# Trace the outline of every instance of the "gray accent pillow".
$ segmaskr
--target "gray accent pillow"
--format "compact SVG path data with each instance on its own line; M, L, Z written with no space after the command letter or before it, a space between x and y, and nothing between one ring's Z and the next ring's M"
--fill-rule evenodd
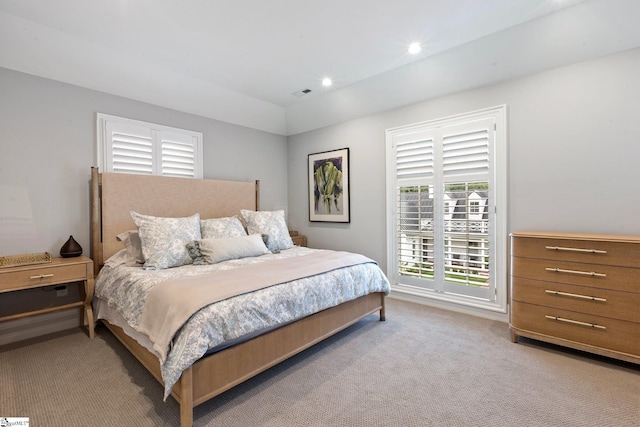
M237 259L258 256L269 253L269 251L263 241L261 236L257 234L243 236L196 240L189 242L186 246L189 253L195 265L213 264L233 259Z
M201 239L199 214L181 218L170 218L149 216L130 211L134 222L138 227L142 250L145 261L144 269L163 269L191 264L192 260L185 246L189 241Z
M261 234L266 236L266 244L268 249L273 252L292 248L294 246L287 227L284 214L284 210L272 211L259 211L241 210L241 213L245 219L247 226L247 230L249 234Z

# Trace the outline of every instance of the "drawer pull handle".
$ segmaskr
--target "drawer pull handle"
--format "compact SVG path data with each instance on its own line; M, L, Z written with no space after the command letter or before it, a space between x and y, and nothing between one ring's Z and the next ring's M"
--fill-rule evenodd
M570 247L550 246L546 246L546 249L553 250L562 251L581 252L588 253L605 254L608 252L604 250L593 249L571 248Z
M604 298L597 297L585 295L569 293L553 290L545 290L546 293L552 294L560 296L564 296L582 299L585 299L595 301L605 302L608 301Z
M546 270L552 272L566 273L573 274L584 275L598 277L606 277L606 274L604 273L591 272L583 271L571 270L556 268L548 268L547 266Z
M573 320L560 317L554 316L545 315L546 318L553 320L584 326L595 328L599 329L606 330L606 327L601 325Z
M30 279L40 279L52 277L55 275L53 274L39 274L41 275L31 276Z

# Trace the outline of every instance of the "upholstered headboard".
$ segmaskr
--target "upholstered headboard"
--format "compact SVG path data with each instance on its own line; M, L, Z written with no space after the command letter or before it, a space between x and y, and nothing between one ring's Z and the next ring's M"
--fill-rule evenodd
M116 173L99 173L98 168L92 168L91 183L91 254L96 275L105 260L124 247L122 243L116 240L116 236L122 232L136 228L130 214L132 210L143 214L164 217L184 217L199 213L202 219L240 215L240 209L259 210L259 182L245 182L203 179L180 178Z

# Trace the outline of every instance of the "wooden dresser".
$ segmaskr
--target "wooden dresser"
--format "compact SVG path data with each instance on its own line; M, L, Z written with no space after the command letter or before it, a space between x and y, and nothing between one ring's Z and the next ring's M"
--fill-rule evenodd
M511 235L511 302L510 325L512 341L517 342L519 336L527 337L640 364L640 236L531 232L518 232Z

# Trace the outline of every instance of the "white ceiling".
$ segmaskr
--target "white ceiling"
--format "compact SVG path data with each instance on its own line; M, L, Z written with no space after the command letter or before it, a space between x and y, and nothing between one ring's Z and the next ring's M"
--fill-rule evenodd
M605 0L329 0L55 0L0 0L0 66L23 72L279 134L297 133L365 114L427 98L431 92L421 93L419 99L397 98L398 84L411 84L406 75L422 75L439 60L450 65L456 51L462 52L475 42L480 50L498 46L515 55L524 54L525 63L532 62L527 52L538 38L544 40L550 34L563 36L550 43L565 48L563 38L575 38L557 24L573 22L572 16L585 20L599 18L594 12L608 10ZM574 41L584 46L578 59L634 46L638 31L628 25L633 37L620 41L625 35L614 34L606 46L584 53L585 38ZM388 103L368 101L367 95L386 88L393 90ZM533 38L526 32L553 16L551 30ZM493 76L503 78L528 72L519 60L514 71L505 68ZM414 57L405 53L409 42L422 42L423 52ZM609 4L633 8L634 0L608 0ZM319 82L326 75L334 80L333 88L323 88ZM308 88L312 93L298 98L291 93ZM610 20L633 17L619 10ZM526 44L514 44L518 37L528 36ZM472 79L465 86L483 84ZM346 101L349 111L340 112Z

